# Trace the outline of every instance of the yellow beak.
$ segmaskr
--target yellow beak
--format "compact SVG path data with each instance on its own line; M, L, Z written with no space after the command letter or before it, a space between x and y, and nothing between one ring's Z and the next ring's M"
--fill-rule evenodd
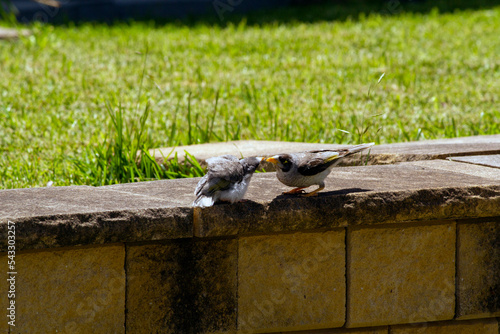
M265 160L274 164L277 164L278 163L278 159L275 157L270 157Z

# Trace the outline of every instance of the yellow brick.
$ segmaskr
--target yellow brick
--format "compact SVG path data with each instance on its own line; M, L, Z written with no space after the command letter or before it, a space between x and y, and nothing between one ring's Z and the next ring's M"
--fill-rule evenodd
M482 318L496 316L500 316L500 222L478 222L476 223L458 224L458 259L457 274L458 278L457 283L457 319Z
M320 233L302 233L246 237L239 239L238 268L238 330L243 333L260 332L269 332L285 330L299 330L336 327L342 326L345 320L345 233L344 229Z
M375 326L451 319L454 315L455 297L455 224L397 227L357 228L348 229L348 275L347 327Z
M213 240L189 240L185 239L162 243L127 246L127 332L136 334L163 333L232 333L236 332L237 246L237 239Z
M127 246L127 325L127 331L133 333L152 333L159 332L162 328L164 333L174 333L176 329L173 320L176 310L176 301L182 297L173 298L182 295L182 290L178 283L181 281L177 278L182 270L181 258L185 257L185 250L174 243L132 246ZM178 314L176 318L181 318Z
M483 320L461 321L430 323L396 326L391 326L391 334L499 334L499 329L497 319L481 319Z
M125 285L124 258L125 254L123 245L115 245L86 248L42 251L38 252L20 253L16 256L17 273L16 282L16 302L17 310L16 327L11 327L11 333L124 333L125 309Z

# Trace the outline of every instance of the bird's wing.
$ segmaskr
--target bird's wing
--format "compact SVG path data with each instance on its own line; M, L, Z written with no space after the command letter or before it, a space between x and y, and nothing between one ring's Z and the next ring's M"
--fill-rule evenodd
M343 150L339 150L342 152L341 155L342 156L347 156L361 151L367 149L371 148L376 143L366 143L364 144L356 145Z
M366 149L370 148L375 144L373 143L365 143L367 144L362 144L349 147L348 148L335 150L339 155L338 158L343 158L362 151ZM326 152L330 150L322 150L320 151L313 151L316 152Z
M215 177L208 173L200 180L195 190L195 195L197 199L205 196L212 196L215 192L228 189L232 181L221 178Z
M212 194L207 193L209 192L207 191L209 187L208 183L209 179L207 173L199 182L195 190L195 194L196 198L192 204L192 206L197 207L206 207L211 206L213 205L215 201L212 195Z
M318 151L313 151L305 152L301 158L297 169L299 173L305 176L310 176L318 174L324 171L337 162L337 160L341 157L337 151L322 150Z
M200 196L202 193L203 188L204 188L208 181L208 176L206 173L206 175L202 177L198 183L194 193L196 197L197 196Z
M212 158L206 160L208 165L208 170L207 174L209 175L210 179L220 179L225 180L231 182L239 182L243 179L244 173L243 167L238 158L234 156L230 155L226 155Z
M226 190L230 188L232 182L229 180L221 178L212 178L209 183L208 187L206 190L209 194L213 194L218 191L221 191Z
M375 144L373 143L367 143L353 146L345 149L333 150L320 150L304 152L299 164L298 169L299 173L306 176L311 176L320 173L338 162L342 158L369 148Z

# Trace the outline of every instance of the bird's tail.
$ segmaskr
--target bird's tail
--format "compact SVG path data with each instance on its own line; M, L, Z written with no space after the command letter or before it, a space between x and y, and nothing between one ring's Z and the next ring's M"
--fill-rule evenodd
M201 208L213 206L215 201L213 197L203 196L205 195L199 195L192 204L193 207L201 207Z
M353 146L347 149L347 153L343 156L347 156L361 151L366 149L370 148L376 144L372 142L373 143L367 143Z

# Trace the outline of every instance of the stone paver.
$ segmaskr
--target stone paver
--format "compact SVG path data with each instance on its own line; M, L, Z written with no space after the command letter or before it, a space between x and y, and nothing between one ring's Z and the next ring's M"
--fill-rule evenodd
M156 201L160 200L165 205L179 206L186 207L190 206L194 199L194 191L200 178L186 178L182 179L162 180L157 181L141 182L135 183L119 184L101 187L99 188L107 191L110 190L126 193L130 193L143 196Z
M495 154L497 155L485 155L475 156L453 157L449 158L454 161L464 162L472 164L481 165L485 166L490 167L500 168L500 154Z
M170 208L179 206L179 204L163 198L156 198L152 196L145 196L128 192L119 192L107 187L73 186L65 187L49 187L0 190L0 219L7 218L13 219L17 218L50 216L81 213L88 213L110 211L134 210L150 208ZM169 184L164 185L167 189Z
M417 161L412 163L413 165L428 168L452 172L453 173L465 174L467 177L471 176L475 176L495 181L496 180L500 180L500 169L494 168L486 168L483 166L471 164L457 162L449 160L424 160L422 161Z
M389 164L398 162L445 158L452 156L488 154L500 154L500 135L489 135L435 140L377 145L372 148L370 154L370 164ZM226 154L231 154L237 156L269 156L281 153L297 152L322 149L338 149L347 145L312 143L248 140L217 143L213 143L165 148L151 149L151 154L161 163L172 151L171 158L177 154L180 161L184 160L186 151L196 157L199 162L203 163L207 159L211 157ZM360 165L362 162L358 154L353 157L345 160L345 165ZM265 164L266 170L273 170L273 164Z

